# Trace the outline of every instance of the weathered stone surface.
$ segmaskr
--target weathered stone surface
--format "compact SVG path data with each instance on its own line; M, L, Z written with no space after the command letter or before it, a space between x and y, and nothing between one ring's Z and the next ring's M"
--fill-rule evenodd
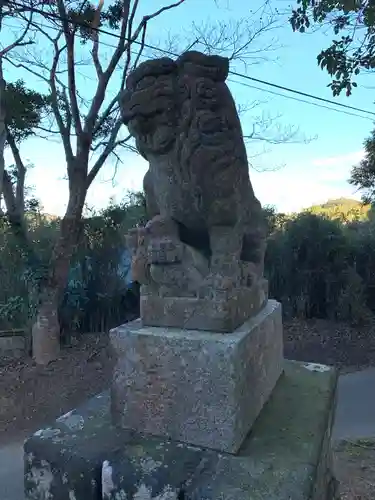
M232 333L236 328L244 323L249 317L254 316L264 307L268 299L268 282L265 280L259 281L250 288L238 288L232 291L213 289L211 297L207 292L207 297L192 297L162 296L147 292L143 286L141 295L140 306L142 324L146 326L167 327L202 330L221 333Z
M187 493L188 500L308 500L335 500L334 481L331 465L330 437L335 407L335 397L337 378L335 371L326 366L287 361L285 365L285 371L272 395L237 456L221 455L214 467L208 468Z
M336 373L326 366L286 361L284 372L237 456L187 446L117 429L110 424L110 398L106 394L91 400L47 429L38 432L25 443L25 483L27 500L98 500L106 493L113 499L204 500L335 500L334 482L330 460L330 434L335 405ZM106 489L102 489L102 480Z
M102 498L118 500L124 498L145 499L149 496L140 496L146 487L157 497L157 492L163 492L166 485L177 490L188 481L189 474L194 472L202 460L206 461L214 453L178 443L143 435L126 430L122 431L112 425L110 413L110 400L109 391L89 400L83 405L56 420L52 426L38 431L25 442L24 449L25 474L24 479L26 500L98 500ZM111 487L113 482L122 489L126 486L128 497L123 497ZM173 498L160 496L159 500ZM115 464L122 464L120 468ZM126 469L121 471L122 465Z
M102 472L102 494L103 500L113 500L133 498L138 499L149 499L169 500L178 499L182 491L186 490L191 482L197 470L202 464L209 463L211 459L215 459L215 453L175 442L152 440L143 439L133 446L127 446L126 449L113 454L103 463Z
M110 396L109 391L91 399L80 408L66 414L54 422L52 426L38 431L26 441L24 446L25 472L25 494L26 500L84 500L99 499L101 495L101 466L109 452L113 452L122 443L126 442L127 436L119 432L111 426L110 407Z
M209 297L213 290L221 294L229 293L236 297L243 297L242 288L250 288L263 277L266 227L260 203L255 197L249 177L249 166L240 122L232 96L225 82L229 72L229 59L217 56L210 56L190 50L175 60L164 58L147 61L138 66L128 77L125 90L120 99L123 120L136 140L138 150L150 163L144 181L147 206L151 220L145 227L129 233L128 246L133 254L133 275L162 303L165 297ZM142 308L141 317L144 325L155 325L154 316L147 316L148 308ZM169 326L182 327L184 318L177 315ZM247 319L258 310L248 302ZM233 308L229 308L222 312L226 322ZM170 301L165 299L167 308Z
M24 335L18 335L0 336L0 364L5 364L15 359L23 358L27 353L28 343L27 334Z
M195 330L143 327L139 320L118 327L110 332L111 343L117 358L112 385L112 403L114 420L119 426L231 453L236 452L271 393L282 371L283 363L283 345L281 305L275 301L269 301L267 306L230 335Z

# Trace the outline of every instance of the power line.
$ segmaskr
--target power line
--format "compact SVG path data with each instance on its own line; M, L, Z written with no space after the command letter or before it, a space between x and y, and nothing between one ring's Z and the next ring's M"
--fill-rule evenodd
M64 22L67 21L71 24L90 29L99 33L114 37L120 40L127 41L164 54L170 56L177 57L180 55L171 51L145 43L136 40L132 40L128 37L119 35L101 28L89 26L85 23L77 20L73 21L67 16L63 17L57 14L43 11L43 10L32 7L30 10L43 16ZM229 74L248 80L252 81L298 95L343 108L371 115L375 117L375 112L337 102L311 94L263 80L248 76L248 75L233 71L229 71ZM15 6L23 8L25 6L17 2L13 1L9 2ZM322 108L330 109L333 111L338 111L338 110L321 105ZM289 96L274 93L279 96L289 98ZM303 100L299 100L302 102L312 104ZM258 89L259 90L266 91L266 89ZM360 115L351 114L358 117Z
M375 112L347 105L317 96L283 86L263 80L258 79L250 76L232 71L230 71L230 74L265 85L275 88L293 93L299 95L317 100L326 103L332 104L340 107L357 111L375 116Z
M311 105L317 107L329 110L364 119L373 122L372 118L347 111L341 109L337 109L314 102L309 101L292 96L287 95L272 91L272 90L262 88L239 81L231 79L228 79L229 82L241 85L246 87L265 92L299 102Z
M337 109L318 103L309 101L277 92L267 89L259 87L243 82L232 79L228 79L228 82L233 83L247 87L256 90L268 93L277 96L292 100L320 108L345 114L351 116L368 120L372 122L373 120L369 117L346 111L342 109ZM115 46L105 42L101 41L100 45L113 49L117 48ZM59 28L55 26L51 26L48 28L59 32ZM131 51L131 54L138 55L136 51ZM145 55L141 55L142 58L148 57ZM14 28L16 26L10 26Z

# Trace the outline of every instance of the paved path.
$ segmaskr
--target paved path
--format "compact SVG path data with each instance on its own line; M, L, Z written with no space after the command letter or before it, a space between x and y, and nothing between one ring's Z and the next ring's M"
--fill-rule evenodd
M23 500L23 440L0 448L0 500Z
M333 431L333 439L340 439L346 438L353 439L364 437L375 437L375 367L364 371L342 375L339 379L338 398L338 402L336 414L336 419Z
M362 371L341 376L339 380L338 399L338 403L335 423L333 433L333 439L369 437L375 437L375 368ZM21 441L7 446L0 448L0 500L23 500L23 441Z

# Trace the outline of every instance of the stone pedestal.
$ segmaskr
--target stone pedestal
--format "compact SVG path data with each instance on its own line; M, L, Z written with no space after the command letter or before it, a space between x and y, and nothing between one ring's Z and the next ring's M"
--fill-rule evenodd
M111 331L111 343L117 357L112 384L112 411L114 422L122 428L129 429L230 453L237 452L263 406L268 399L283 369L283 350L281 304L271 300L259 313L230 334L168 328L142 327L140 320L123 325Z
M25 500L115 500L124 498L166 500L336 500L336 482L333 475L331 457L331 429L334 416L337 377L335 371L326 366L285 361L284 371L271 396L244 442L238 454L231 455L120 429L111 424L109 393L99 395L31 436L25 443Z
M206 290L204 296L200 297L158 295L154 290L149 290L147 286L141 286L140 309L141 320L144 326L179 328L186 330L201 330L219 333L231 333L249 318L254 316L266 305L268 298L268 280L262 279L250 287L239 287L230 291L212 289Z

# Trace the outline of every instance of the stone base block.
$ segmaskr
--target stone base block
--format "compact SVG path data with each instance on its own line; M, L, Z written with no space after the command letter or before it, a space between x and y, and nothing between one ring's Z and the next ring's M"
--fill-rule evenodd
M0 366L8 364L16 359L20 359L28 354L28 336L27 332L18 331L15 333L11 333L8 335L0 331Z
M140 315L144 326L166 327L188 329L195 329L225 333L231 333L249 318L255 316L265 305L268 295L268 283L265 279L250 288L238 288L229 293L218 290L211 290L212 296L208 295L203 297L182 297L160 296L154 293L144 293L145 287L142 287L140 302Z
M142 327L140 320L118 327L111 331L111 343L117 357L112 386L112 404L114 420L120 427L231 453L236 453L271 393L283 369L283 343L281 305L275 301L270 301L259 313L231 334L223 334L193 330L169 329Z
M25 442L25 500L116 500L124 498L166 500L333 500L337 498L336 483L332 471L330 438L335 407L336 373L326 366L286 361L284 373L237 455L226 454L118 429L111 424L109 395L103 394L90 400L81 407L60 418L49 427L34 434Z

